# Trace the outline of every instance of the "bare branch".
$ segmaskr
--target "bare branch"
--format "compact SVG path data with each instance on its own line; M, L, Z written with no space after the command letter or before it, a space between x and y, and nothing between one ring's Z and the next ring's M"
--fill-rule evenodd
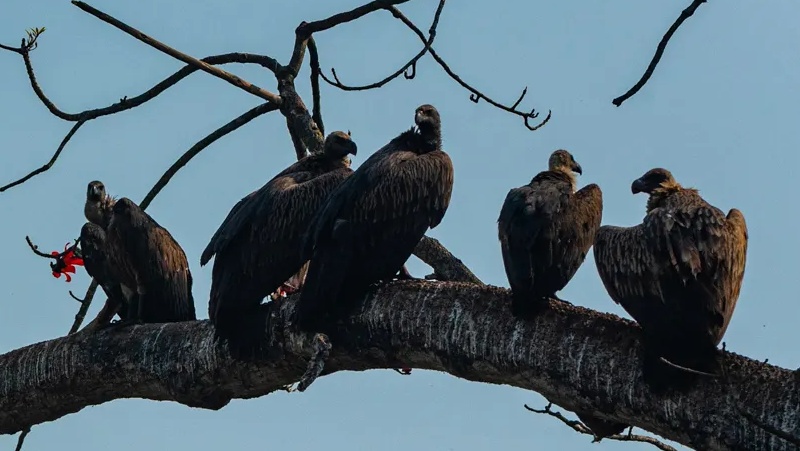
M706 3L707 0L693 0L691 4L683 10L676 20L664 35L659 43L652 59L639 81L624 94L612 100L612 102L615 106L619 106L625 101L634 95L645 85L652 75L662 56L669 41L684 21L691 17L701 4Z
M459 259L451 253L436 239L424 236L417 245L413 254L434 269L433 277L437 280L466 282L483 285L483 282Z
M321 73L319 61L318 50L314 38L310 37L307 44L310 57L310 83L312 90L312 105L313 111L312 118L323 136L325 136L325 130L322 117L321 108L321 97L319 80Z
M31 428L27 427L21 431L18 440L15 450L16 451L21 451L25 439L30 432Z
M361 91L379 88L400 76L403 73L406 79L413 79L416 74L416 64L429 50L436 36L436 29L446 0L440 0L439 5L434 16L433 22L430 28L428 37L425 41L425 46L415 56L399 69L392 74L377 82L371 84L360 86L348 86L342 83L338 77L335 68L331 68L331 72L334 78L333 82L322 73L322 78L328 83L344 91ZM410 68L411 72L407 72Z
M74 124L68 133L63 139L55 152L47 163L29 173L23 177L4 186L0 187L0 192L3 192L11 188L23 183L37 175L47 171L52 168L53 165L59 157L65 146L77 131L87 120L80 120Z
M265 90L230 73L206 63L170 47L132 27L104 13L81 1L72 0L72 3L82 10L115 27L121 30L144 43L185 63L196 67L201 70L225 81L249 93L276 104L281 105L281 99L278 95Z
M208 135L196 143L188 150L174 163L167 170L150 190L139 205L142 209L146 209L154 199L169 182L176 173L204 149L214 142L244 125L261 115L274 111L278 109L277 105L268 102L257 106L229 122Z
M73 334L78 332L92 302L94 296L99 285L95 279L92 280L82 301L81 306L76 314L72 325L68 334Z
M527 86L523 91L519 99L510 107L500 103L492 99L465 82L457 75L437 53L431 46L427 51L453 80L466 89L471 92L470 99L476 103L481 99L498 108L509 113L522 117L527 128L532 131L537 130L546 124L551 118L552 112L549 110L545 119L537 125L530 125L530 119L535 119L540 115L534 108L529 112L518 110L517 107L527 92ZM399 19L418 36L423 43L427 43L427 39L418 27L403 14L400 10L393 6L386 8L391 11L394 16Z
M562 414L551 409L553 403L549 403L544 409L536 409L529 407L526 403L524 406L526 410L536 413L545 414L556 418L577 432L583 434L595 436L591 429L578 420L570 420ZM605 437L605 439L620 441L628 441L648 443L664 451L676 451L675 448L660 441L652 437L629 433L627 434L617 434ZM597 442L597 439L592 442Z
M735 410L735 405L770 406L758 418L773 427L791 428L786 433L799 434L800 391L794 390L794 372L727 352L729 376L725 384L703 378L686 394L654 397L642 380L641 329L629 320L555 301L534 321L516 320L510 313L510 292L503 288L451 282L403 281L380 285L355 308L354 314L329 335L333 344L322 375L345 370L357 371L403 367L442 371L469 380L509 385L538 392L566 409L596 413L602 410L604 419L631 424L696 449L721 450L762 449L785 451L795 448L751 423ZM220 409L234 398L252 398L274 392L301 378L314 351L311 334L296 331L290 323L298 296L294 295L270 305L264 336L271 351L268 356L248 362L231 358L224 343L215 343L213 327L207 320L133 326L124 330L81 333L31 345L0 356L0 433L10 434L116 398L137 398L173 401L194 407Z

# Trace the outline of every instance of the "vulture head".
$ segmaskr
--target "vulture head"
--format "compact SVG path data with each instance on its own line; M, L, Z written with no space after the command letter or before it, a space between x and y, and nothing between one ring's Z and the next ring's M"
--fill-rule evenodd
M632 194L642 193L651 194L659 190L674 188L679 186L669 171L662 168L655 168L648 171L641 177L633 181L631 188Z
M86 198L84 209L84 214L87 220L104 228L108 226L111 214L111 207L113 206L114 200L108 195L102 182L96 180L89 183L87 187Z
M569 174L573 173L582 174L582 168L575 160L572 154L566 150L560 149L552 153L549 159L548 165L550 171L560 171Z
M105 187L103 183L95 180L96 181L92 181L88 184L86 198L87 202L99 202L106 198L106 192Z
M325 154L335 159L345 158L348 154L357 155L357 144L352 140L349 132L336 131L329 134L326 138L324 144L324 150Z
M415 111L415 123L422 133L439 130L441 123L440 116L436 108L429 104L425 104L418 107Z

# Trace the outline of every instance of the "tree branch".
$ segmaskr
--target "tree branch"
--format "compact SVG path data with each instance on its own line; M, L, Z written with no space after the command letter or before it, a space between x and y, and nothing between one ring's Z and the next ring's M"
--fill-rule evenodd
M404 281L381 286L363 302L342 328L329 336L333 347L322 374L403 366L442 371L467 380L509 385L535 391L567 409L585 411L598 418L630 424L694 448L714 450L754 449L789 450L792 446L749 422L736 409L746 405L762 423L795 435L800 431L800 391L794 389L793 372L730 353L726 354L727 384L702 379L691 392L666 398L652 394L641 381L640 329L633 323L615 316L557 302L531 322L518 321L510 315L510 292L501 288L449 282ZM221 409L233 398L251 398L265 395L301 378L312 350L312 334L299 333L286 323L293 313L297 295L276 304L265 334L273 351L271 357L252 362L232 360L224 345L215 342L213 328L208 321L142 325L90 334L83 332L19 349L0 356L0 433L8 434L79 411L85 407L124 397L173 401L194 407Z
M619 107L625 101L634 95L645 85L652 75L662 56L669 41L684 21L691 17L701 4L708 0L693 0L691 4L682 11L680 15L664 35L659 43L652 59L639 81L624 94L612 100L612 104Z
M452 281L465 282L482 285L483 283L463 262L451 253L436 239L424 236L415 248L414 255L433 268L434 270L433 278L442 281Z
M48 162L42 166L32 171L23 177L4 186L0 187L0 193L19 185L23 183L37 175L47 171L51 168L59 157L66 145L81 126L85 124L86 120L81 120L76 122L61 142L57 149Z
M329 84L345 91L361 91L379 88L400 76L401 74L405 74L405 79L414 79L416 72L416 64L429 50L435 38L440 16L446 0L440 0L431 26L429 30L428 38L424 41L425 45L420 52L399 69L392 74L377 82L371 84L360 86L348 86L343 84L339 79L334 68L330 68L335 81L331 81L323 74L321 74L323 79ZM412 72L405 72L410 68Z
M132 27L93 7L81 1L76 0L72 0L72 4L84 11L113 26L130 35L140 41L187 64L193 65L201 70L225 81L249 93L276 104L280 105L281 99L278 95L274 94L223 70L205 63L204 62L170 47Z
M578 420L570 420L559 412L554 412L551 408L553 403L549 403L544 409L536 409L529 407L526 403L524 406L526 410L536 413L544 414L556 418L570 428L579 433L595 436L591 429ZM605 439L620 441L630 441L648 443L664 451L676 451L674 447L668 445L652 437L639 435L629 433L627 434L617 434L605 437ZM596 439L592 442L599 442L601 439Z

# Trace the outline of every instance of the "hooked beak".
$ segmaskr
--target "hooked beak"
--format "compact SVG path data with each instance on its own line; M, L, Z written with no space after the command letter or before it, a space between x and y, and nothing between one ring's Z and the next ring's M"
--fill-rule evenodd
M423 120L423 115L421 111L417 111L415 114L415 122L418 126Z
M349 153L355 156L356 154L357 156L357 146L355 142L351 141L350 142L350 146Z
M573 172L577 173L581 175L582 175L582 167L576 162L575 161L572 167Z
M636 193L644 192L645 187L645 183L640 179L635 179L637 180L634 180L631 186L631 190L632 194L638 194Z
M97 185L92 185L90 190L92 198L98 198L102 196L101 188Z

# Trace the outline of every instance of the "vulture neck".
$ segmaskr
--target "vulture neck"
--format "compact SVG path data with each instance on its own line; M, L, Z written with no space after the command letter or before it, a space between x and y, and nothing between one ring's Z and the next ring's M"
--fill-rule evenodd
M577 177L571 169L564 167L559 166L552 169L554 172L562 174L569 182L571 186L571 191L574 192L576 188L577 184Z
M439 125L437 125L424 123L418 126L419 132L418 140L421 145L421 152L425 153L437 150L441 148L441 130Z
M106 195L104 198L99 201L87 201L85 205L84 211L86 219L93 223L98 225L104 229L108 227L112 213L112 211L115 201L111 196Z
M647 203L647 214L656 208L663 206L669 197L680 192L682 188L679 184L675 183L675 184L657 188L651 192L650 196Z

